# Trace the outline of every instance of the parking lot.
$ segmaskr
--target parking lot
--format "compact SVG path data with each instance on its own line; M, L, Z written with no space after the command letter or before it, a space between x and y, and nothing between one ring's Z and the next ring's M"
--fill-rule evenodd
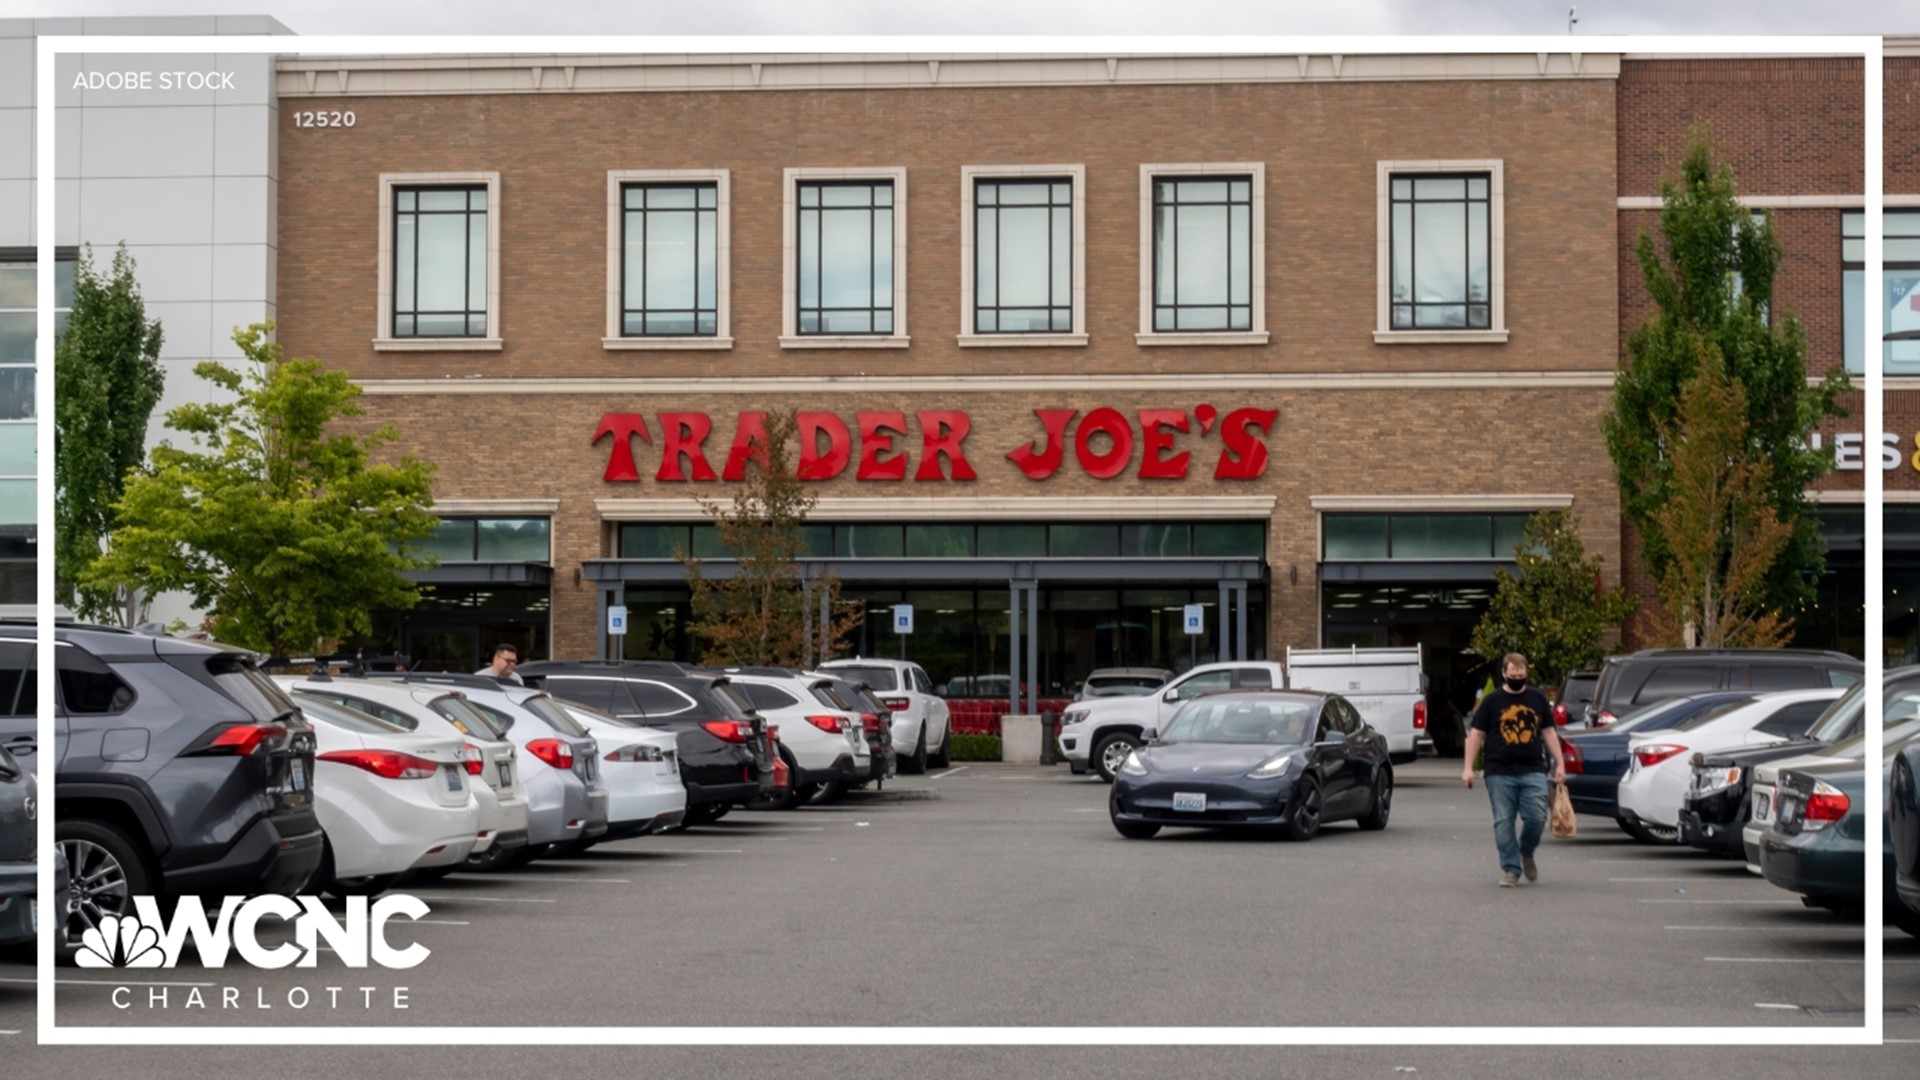
M61 1025L881 1025L1160 1026L1859 1025L1864 1004L1860 932L1814 911L1734 864L1635 844L1603 820L1583 817L1579 839L1545 843L1539 884L1499 890L1483 791L1460 788L1455 763L1428 760L1403 769L1393 824L1381 834L1333 825L1311 844L1217 834L1165 832L1152 841L1123 841L1106 821L1106 786L1060 769L973 764L785 814L736 812L710 827L605 845L582 857L406 888L432 907L428 918L391 936L433 949L417 969L348 971L324 955L316 969L133 972L61 971ZM1920 1040L1920 944L1889 927L1885 937L1887 1037ZM13 966L0 975L0 1032L0 1055L32 1037L32 970Z

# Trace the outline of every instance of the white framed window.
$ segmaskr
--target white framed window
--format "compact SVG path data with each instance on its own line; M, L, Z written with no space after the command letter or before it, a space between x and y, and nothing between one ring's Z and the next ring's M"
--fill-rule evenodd
M1085 165L1035 165L1031 166L963 166L961 172L962 206L961 324L958 342L963 347L1022 346L1084 346L1087 342L1085 315Z
M440 172L379 175L380 220L377 324L373 347L380 351L498 351L503 347L499 313L500 247L500 174L496 172Z
M906 256L907 204L906 169L893 168L786 168L783 199L783 348L906 348L911 343L906 331Z
M1268 341L1265 320L1264 162L1141 165L1140 170L1140 328L1135 340L1141 345L1265 345Z
M603 347L609 350L728 349L734 345L730 333L730 172L725 169L615 170L608 172L607 314Z
M1378 245L1376 344L1503 343L1509 338L1504 318L1503 162L1497 159L1381 161L1377 163Z

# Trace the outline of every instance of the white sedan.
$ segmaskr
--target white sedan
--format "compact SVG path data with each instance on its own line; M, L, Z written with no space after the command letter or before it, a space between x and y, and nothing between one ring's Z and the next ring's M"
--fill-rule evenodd
M302 699L301 710L315 732L315 810L326 839L325 854L308 888L338 895L373 895L386 890L408 871L458 864L468 857L478 838L480 814L466 770L467 750L461 741L451 737L415 734L356 710L313 699Z
M1821 713L1844 692L1840 687L1766 693L1749 704L1689 721L1670 729L1631 735L1629 766L1618 788L1619 820L1629 833L1644 841L1667 843L1678 841L1678 817L1691 781L1693 756L1741 747L1767 745L1804 735Z
M652 834L681 824L685 814L687 792L678 770L677 733L628 722L591 708L557 698L553 700L589 730L599 746L603 782L608 792L608 832L595 841Z

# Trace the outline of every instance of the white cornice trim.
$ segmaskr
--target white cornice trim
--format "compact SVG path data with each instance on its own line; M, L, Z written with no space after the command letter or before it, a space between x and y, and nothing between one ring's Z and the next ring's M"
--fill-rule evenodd
M1491 80L1616 80L1621 66L1617 54L1553 53L1274 55L1166 54L717 54L285 56L277 62L276 85L280 97L321 98L350 94L354 97L651 92L733 92L1010 87ZM567 72L564 82L542 78L547 70Z
M1860 505L1864 503L1865 493L1860 490L1821 490L1805 492L1805 496L1808 501L1815 504L1845 504ZM1886 501L1904 501L1894 496L1904 494L1920 500L1920 491L1906 492L1887 491L1885 495Z
M1826 208L1859 209L1865 206L1865 196L1854 194L1835 195L1740 195L1737 200L1744 206L1755 209L1793 209ZM1664 204L1661 195L1648 196L1620 196L1616 202L1619 210L1661 210ZM1887 205L1920 205L1920 196L1886 195L1882 201Z
M1310 374L1236 374L912 376L824 376L669 378L523 378L360 379L354 382L369 396L519 395L642 396L915 393L991 393L1107 391L1181 391L1199 393L1240 391L1377 390L1611 389L1615 380L1614 371L1480 372Z
M431 508L432 512L445 516L452 515L506 514L550 515L558 512L561 501L557 499L526 499L450 498L435 501Z
M1571 508L1575 497L1569 494L1459 495L1417 495L1314 495L1309 497L1310 506L1318 512L1487 511L1522 511Z
M892 521L995 520L1166 520L1271 518L1277 505L1277 496L1120 496L1047 498L1021 497L825 497L818 500L807 516L811 521L854 521L880 519ZM596 499L595 507L603 521L631 522L708 520L700 501L690 496L676 498Z

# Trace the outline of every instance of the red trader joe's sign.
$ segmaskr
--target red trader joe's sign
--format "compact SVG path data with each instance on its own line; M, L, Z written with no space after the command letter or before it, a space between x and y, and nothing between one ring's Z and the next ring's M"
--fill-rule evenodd
M1248 480L1264 475L1270 457L1264 440L1277 419L1277 409L1240 408L1221 415L1213 405L1202 404L1192 409L1141 408L1132 415L1105 406L1082 415L1076 409L1044 408L1032 410L1041 428L1028 442L1004 454L1027 477L1042 481L1072 467L1095 479L1113 479L1129 472L1143 479L1187 479L1196 456L1212 454L1212 477L1221 480ZM964 410L915 412L912 423L904 412L856 412L851 421L833 412L797 412L798 474L801 480L824 481L852 472L859 481L970 481L978 478L965 448L972 422ZM604 481L637 482L642 478L633 440L654 447L657 429L659 456L653 479L662 482L741 481L747 461L765 452L765 412L738 412L722 459L711 416L696 412L661 412L652 428L642 414L609 412L602 415L592 443L612 439Z

